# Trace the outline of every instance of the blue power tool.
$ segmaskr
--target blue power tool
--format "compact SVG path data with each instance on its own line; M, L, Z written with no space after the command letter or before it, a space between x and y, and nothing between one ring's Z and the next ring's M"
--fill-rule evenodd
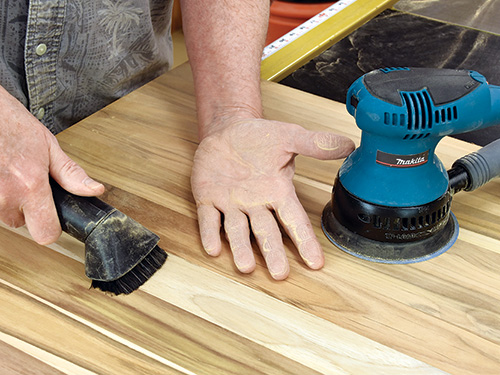
M432 258L450 249L458 235L458 223L450 208L453 195L461 190L472 191L500 174L500 139L479 150L456 161L448 172L435 153L436 146L444 136L461 133L500 124L500 87L488 84L484 76L474 71L462 70L419 68L386 68L367 73L352 84L347 93L347 110L355 119L362 133L360 146L343 162L334 184L331 201L325 206L322 217L323 231L332 242L350 254L372 261L387 263L414 263Z

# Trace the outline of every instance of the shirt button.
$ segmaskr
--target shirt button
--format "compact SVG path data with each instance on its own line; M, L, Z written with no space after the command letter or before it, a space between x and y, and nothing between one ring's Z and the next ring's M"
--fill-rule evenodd
M45 109L42 107L40 108L39 108L35 116L36 116L37 119L40 120L44 117L45 113Z
M47 50L47 48L46 44L42 43L37 46L35 51L37 55L41 56L45 54Z

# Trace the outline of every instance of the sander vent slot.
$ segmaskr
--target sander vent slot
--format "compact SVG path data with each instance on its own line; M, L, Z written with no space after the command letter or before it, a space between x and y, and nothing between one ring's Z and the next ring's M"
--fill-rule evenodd
M408 114L407 128L411 131L427 129L431 129L433 125L433 112L431 99L429 93L425 90L415 92L404 92L401 94Z
M406 134L403 139L405 140L410 139L410 140L417 139L426 138L431 134L429 133L421 133L419 134L415 134L409 135L411 134Z
M403 92L401 93L407 113L407 120L405 115L400 115L398 120L396 114L384 113L384 123L388 125L406 125L409 131L419 131L427 129L430 130L435 125L443 124L458 120L458 110L457 106L453 105L437 109L433 109L432 101L429 93L425 90L414 92ZM404 139L416 139L409 136ZM414 134L415 138L418 136Z
M387 68L382 68L379 70L386 74L394 71L410 71L410 68L406 67L385 67Z
M437 124L441 123L445 123L458 120L458 110L456 106L453 106L445 108L439 109L434 112L435 121Z
M384 124L387 125L399 126L403 126L407 124L407 122L405 114L401 114L385 112L384 115Z
M358 213L358 219L364 223L367 224L371 222L373 228L394 231L409 231L420 230L427 227L433 226L448 216L450 209L450 202L447 202L445 205L434 211L424 215L409 217L386 217L378 215L372 215L370 216L364 213Z

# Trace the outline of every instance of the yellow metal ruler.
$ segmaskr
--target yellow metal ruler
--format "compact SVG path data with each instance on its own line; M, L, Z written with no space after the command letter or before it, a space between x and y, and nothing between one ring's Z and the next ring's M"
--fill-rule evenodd
M265 47L262 58L261 73L261 79L272 81L279 81L334 44L386 9L395 4L399 0L340 0L296 28Z

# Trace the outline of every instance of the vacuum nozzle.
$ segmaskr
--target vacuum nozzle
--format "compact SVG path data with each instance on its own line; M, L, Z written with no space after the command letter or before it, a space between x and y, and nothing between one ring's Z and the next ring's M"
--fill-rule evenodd
M148 229L110 205L95 197L80 197L66 191L51 179L51 184L54 200L62 229L70 235L85 244L85 275L92 280L92 287L116 294L129 294L144 284L164 263L168 255L158 246L159 237Z

